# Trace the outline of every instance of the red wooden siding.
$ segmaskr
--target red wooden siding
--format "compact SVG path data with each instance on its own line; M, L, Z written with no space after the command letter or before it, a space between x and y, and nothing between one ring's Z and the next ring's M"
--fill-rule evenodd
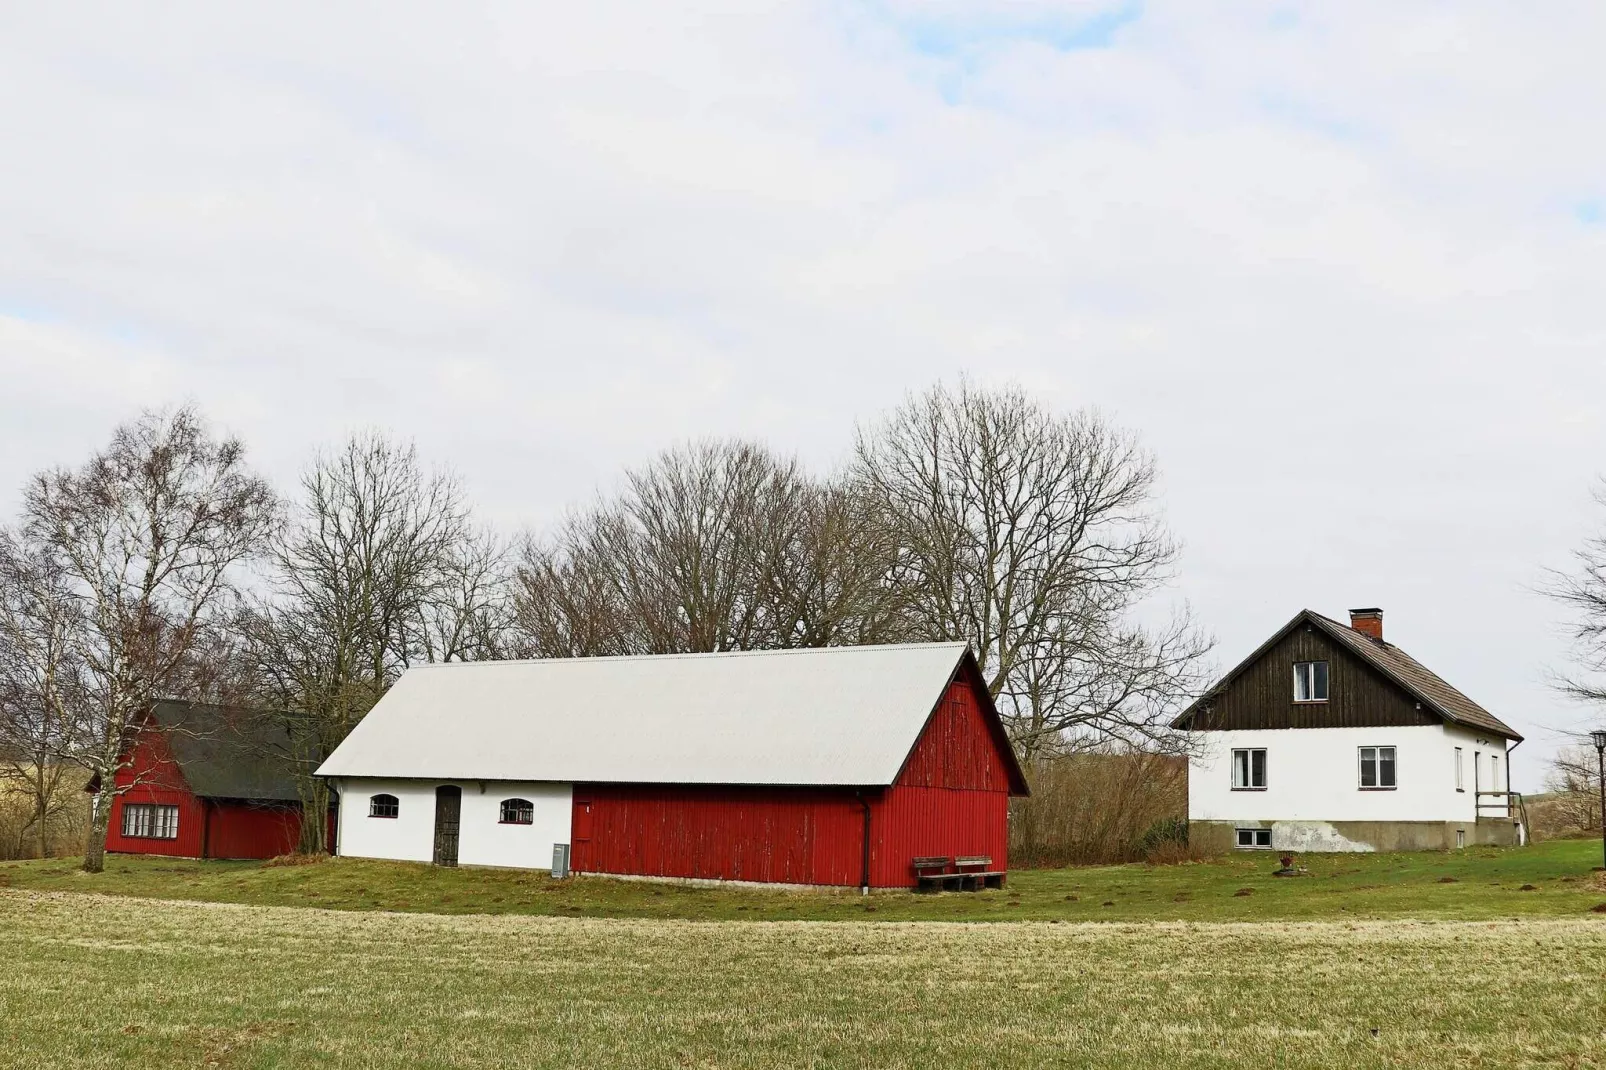
M301 808L296 804L274 806L241 802L205 800L210 811L207 829L205 857L221 859L236 858L270 858L294 852L299 840L301 827Z
M834 789L609 784L576 786L571 866L578 871L710 879L807 884L856 885L861 877L863 811L850 792Z
M1007 870L1009 770L970 679L953 681L912 751L897 781L873 807L872 885L883 887L914 886L910 860L918 856L985 856L993 859L993 868Z
M301 816L300 806L200 798L192 794L161 732L142 731L125 767L118 773L115 782L122 793L113 797L107 843L107 851L193 858L269 858L292 852L299 841ZM134 838L122 836L123 808L129 804L173 805L178 807L177 837L173 839Z
M1007 793L1009 788L1008 768L994 741L977 695L968 680L956 680L950 686L912 750L897 781L897 786L954 788Z
M574 790L572 865L576 871L673 877L846 886L858 886L863 876L864 810L853 788L787 788L718 786L578 784ZM988 855L998 869L1006 868L1009 770L969 677L953 682L917 741L895 785L863 791L871 810L871 883L878 887L910 887L915 883L909 861L919 855Z
M139 786L114 799L106 850L123 853L137 853L196 858L201 857L201 835L203 827L203 802L187 792ZM146 803L178 806L178 826L176 839L127 838L122 835L123 808L127 805Z

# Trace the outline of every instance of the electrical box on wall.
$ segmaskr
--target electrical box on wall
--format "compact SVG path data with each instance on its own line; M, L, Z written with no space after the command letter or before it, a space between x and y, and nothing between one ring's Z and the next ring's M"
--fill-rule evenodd
M569 877L570 851L570 845L566 843L554 844L551 871L551 876L556 879L563 879Z

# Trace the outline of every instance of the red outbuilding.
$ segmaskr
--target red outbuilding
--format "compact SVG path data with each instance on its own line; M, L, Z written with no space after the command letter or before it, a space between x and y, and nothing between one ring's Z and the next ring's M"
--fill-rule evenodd
M320 769L341 791L340 854L434 862L549 868L555 851L577 873L702 880L877 888L998 886L1007 868L1009 799L1028 789L975 659L963 643L894 646L419 666L406 674Z
M118 790L112 797L107 849L112 852L208 859L267 859L294 851L301 833L302 809L296 787L288 733L282 720L264 712L177 701L156 702L141 726L115 780Z

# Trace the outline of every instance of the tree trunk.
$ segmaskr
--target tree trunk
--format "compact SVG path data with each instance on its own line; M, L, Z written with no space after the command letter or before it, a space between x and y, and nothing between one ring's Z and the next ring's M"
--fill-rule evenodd
M104 868L104 858L109 827L109 819L115 795L103 786L102 790L92 798L92 813L83 866L84 871L90 873L101 873Z
M305 778L299 791L303 812L298 848L302 854L318 854L329 853L328 830L329 791L326 784L315 778Z
M36 835L38 856L41 860L49 857L49 839L47 826L48 808L48 800L41 794L36 800Z

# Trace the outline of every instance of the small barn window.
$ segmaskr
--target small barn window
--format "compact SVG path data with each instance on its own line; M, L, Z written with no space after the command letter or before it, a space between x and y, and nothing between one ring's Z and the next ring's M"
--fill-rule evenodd
M1236 846L1241 849L1270 849L1272 845L1271 840L1271 828L1237 828L1236 833Z
M122 835L129 838L176 839L178 828L178 807L174 805L123 804Z
M1326 702L1329 696L1329 663L1324 661L1294 663L1294 701L1299 702Z
M1455 788L1457 792L1464 792L1463 757L1463 749L1457 746L1454 750L1454 764Z
M1232 784L1233 790L1265 790L1267 786L1267 764L1266 751L1263 747L1251 749L1235 749L1232 753L1233 780Z
M388 794L378 794L371 797L370 802L370 817L377 818L397 818L399 814L399 801L396 796Z
M510 798L502 801L500 805L501 814L500 822L504 824L517 824L528 825L533 823L534 807L531 801L520 798Z
M1396 749L1392 747L1363 747L1359 749L1360 769L1360 789L1365 790L1391 790L1396 788Z

